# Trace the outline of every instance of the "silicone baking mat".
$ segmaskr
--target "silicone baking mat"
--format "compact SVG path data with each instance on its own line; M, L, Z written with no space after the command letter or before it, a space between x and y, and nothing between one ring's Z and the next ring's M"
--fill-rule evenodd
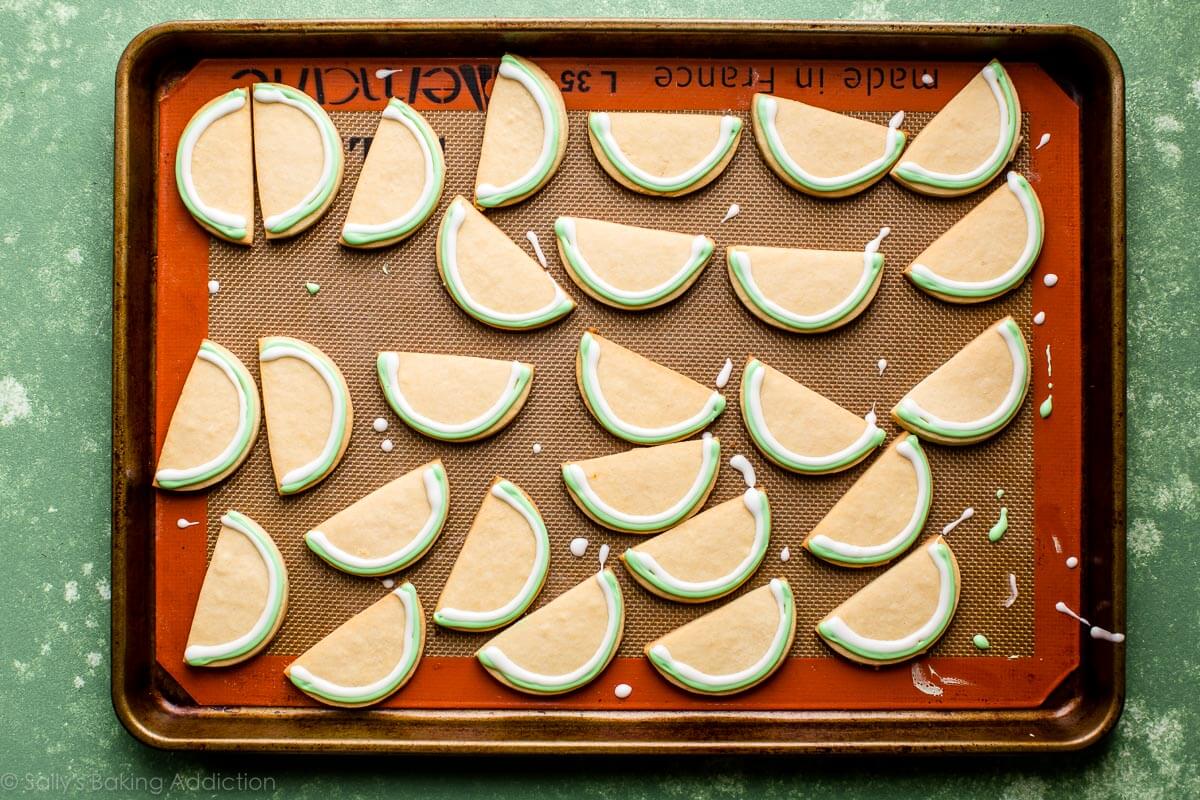
M755 63L539 60L564 91L572 126L567 154L555 179L530 201L487 214L523 247L529 230L538 235L555 279L576 298L578 309L558 325L527 334L493 331L460 312L440 285L434 261L436 222L454 194L470 195L496 59L312 63L203 61L160 100L157 447L201 336L228 346L257 375L257 337L275 334L299 337L320 347L346 375L354 404L355 430L344 460L328 480L298 497L280 499L274 492L264 427L246 465L204 497L158 495L156 544L156 650L159 663L202 705L310 705L281 675L288 661L386 591L380 581L348 576L327 567L304 546L303 533L373 488L437 456L445 462L451 485L451 513L442 537L426 558L397 578L412 581L431 610L491 478L500 474L524 488L540 506L550 532L553 558L540 606L596 570L599 545L607 544L627 602L626 634L616 661L594 684L560 699L529 698L500 687L470 656L488 637L429 628L424 660L412 681L385 705L412 708L864 708L1036 706L1078 660L1078 629L1052 608L1059 599L1077 608L1078 580L1064 564L1079 542L1079 199L1077 106L1035 65L1007 64L1023 104L1022 143L1012 166L1030 178L1046 210L1046 245L1033 278L1002 300L966 307L941 303L910 287L899 273L929 242L984 198L993 186L959 199L926 199L886 179L865 193L840 201L815 200L788 189L762 162L748 128L726 173L703 191L676 200L641 197L618 186L599 168L586 142L588 110L697 110L746 114L754 91L781 94L883 123L902 109L909 134L916 133L983 64ZM714 607L671 604L642 590L615 561L620 550L640 540L596 527L572 505L559 477L559 464L624 449L585 412L574 381L578 335L588 327L709 385L728 357L737 367L724 393L731 404L710 430L721 438L723 457L745 453L773 503L771 552L743 591L784 575L797 593L798 630L789 661L772 679L748 693L718 700L692 697L664 682L640 656L644 643ZM886 413L907 390L992 322L1010 313L1032 345L1034 384L1017 421L992 441L965 449L928 445L935 495L925 534L935 533L970 506L976 515L947 536L963 570L960 607L944 638L917 663L874 671L835 658L812 632L818 619L881 571L831 568L799 548L804 536L867 466L829 477L798 477L769 464L747 440L736 401L742 362L752 353L861 416L874 406L890 436L899 432ZM292 240L268 243L260 235L251 249L213 240L188 217L175 192L172 166L179 133L196 108L221 91L257 80L277 80L306 90L330 111L347 151L341 194L322 222ZM291 583L287 620L266 654L229 670L207 671L185 667L180 656L221 513L230 507L247 514L269 530L287 561ZM886 225L885 273L879 294L860 319L839 331L813 336L787 334L759 322L736 300L723 261L726 245L749 244L859 250ZM388 409L377 384L374 355L385 348L524 359L538 367L530 400L511 426L482 443L446 446L409 431ZM621 313L593 301L571 284L557 258L552 223L562 213L710 235L718 242L714 257L695 286L676 302L644 314ZM340 247L336 237L386 97L398 96L422 111L444 142L448 184L439 211L417 235L396 247L362 253ZM710 504L733 497L744 488L740 474L724 465ZM995 544L985 535L1003 505L1009 509L1009 533ZM1043 421L1035 410L1053 380L1055 412ZM592 543L581 559L567 549L577 535ZM992 649L979 652L971 642L977 632L987 635ZM623 702L612 695L618 681L635 687ZM391 421L385 434L371 428L376 416ZM220 292L209 298L206 280L219 280ZM1011 574L1020 594L1008 608ZM207 523L180 530L178 517ZM1041 282L1047 272L1060 277L1053 289ZM1047 147L1035 149L1044 131L1053 134ZM741 213L721 222L735 202Z

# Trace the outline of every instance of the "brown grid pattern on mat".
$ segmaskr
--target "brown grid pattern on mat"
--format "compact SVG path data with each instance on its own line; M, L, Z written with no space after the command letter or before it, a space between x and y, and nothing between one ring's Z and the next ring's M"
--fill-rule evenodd
M832 656L811 632L821 616L881 571L834 569L799 548L802 538L867 466L829 477L797 477L767 463L746 437L736 402L741 364L751 353L860 415L874 404L890 437L898 432L886 413L905 392L994 320L1011 313L1029 335L1030 286L995 302L959 308L928 297L906 283L900 272L928 243L991 191L992 186L962 199L926 199L885 179L862 195L838 201L818 201L788 189L761 161L748 128L726 173L698 194L675 200L641 197L618 186L598 167L586 140L586 113L571 112L571 140L559 174L530 201L488 215L524 247L526 230L537 232L554 276L580 305L566 321L526 334L493 331L463 314L439 284L434 258L436 226L451 197L470 193L485 118L478 112L425 112L445 142L448 185L438 212L414 238L382 251L354 252L336 242L363 159L362 143L348 152L342 189L329 213L313 228L292 240L267 244L260 235L248 250L213 239L209 272L222 286L210 303L209 336L237 354L257 376L257 337L289 334L318 346L339 365L350 386L355 418L353 439L340 466L323 484L294 498L280 499L274 492L264 425L248 463L210 495L208 518L210 554L224 509L235 508L263 524L283 552L291 580L288 617L270 652L297 655L382 593L378 580L351 577L331 569L306 549L303 533L373 488L437 456L446 463L451 487L451 512L441 539L421 562L397 578L411 580L431 611L487 485L497 473L514 481L535 498L553 541L550 573L538 606L594 572L599 544L607 543L628 604L622 656L640 655L644 643L713 607L669 604L638 587L615 560L620 550L640 539L594 526L569 500L559 476L559 463L626 449L587 414L575 388L574 363L579 333L590 325L619 342L707 384L730 357L737 368L725 392L730 406L710 429L721 438L724 460L739 451L749 457L771 499L774 527L769 555L746 589L785 575L796 592L799 629L792 656ZM986 632L994 655L1033 655L1032 401L998 439L966 449L927 445L934 478L934 500L926 533L936 532L969 505L977 514L948 537L962 567L962 598L953 625L933 652L945 656L975 655L972 634ZM729 283L723 256L728 244L753 244L859 250L886 224L885 275L878 296L860 319L839 331L810 337L787 334L761 323L739 303ZM528 405L505 431L481 443L454 446L435 443L406 428L388 409L376 381L375 355L382 348L459 353L531 361L538 368ZM700 280L680 299L655 311L632 315L595 303L569 281L558 261L551 224L560 213L711 235L718 247ZM487 636L447 632L430 623L427 655L469 656ZM373 134L378 115L356 111L331 114L345 142ZM989 543L985 533L998 514L997 488L1004 488L1011 528L1000 544ZM739 474L724 464L709 505L733 496L744 488ZM591 540L585 558L572 557L567 544L578 535ZM1022 593L1011 609L1002 608L1012 572ZM1027 117L1015 168L1029 167ZM933 115L910 113L905 128L914 133ZM718 225L732 202L741 205L740 216ZM384 435L373 430L372 421L381 415L391 423ZM308 280L322 285L315 297L303 289ZM391 454L379 449L385 436L396 444ZM885 124L889 114L858 115ZM786 564L778 556L785 545L793 554ZM881 357L889 363L882 377L875 366Z

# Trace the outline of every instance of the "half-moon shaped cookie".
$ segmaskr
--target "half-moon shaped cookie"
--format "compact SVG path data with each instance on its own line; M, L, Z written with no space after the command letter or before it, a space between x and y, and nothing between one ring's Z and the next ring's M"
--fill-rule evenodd
M381 387L390 406L405 423L422 434L438 440L456 442L474 441L494 434L509 424L523 407L531 389L534 366L520 362L452 355L384 351L377 356L377 371Z
M1038 197L1027 180L1016 172L1008 172L1006 184L998 188L936 240L905 270L905 276L926 293L953 303L978 303L998 297L1020 286L1033 267L1041 251L1044 233L1044 217Z
M221 527L204 579L191 624L183 660L191 666L218 667L231 665L249 659L267 646L282 624L287 609L288 581L286 566L270 536L256 523L240 513L231 510L221 517Z
M794 638L796 618L793 594L785 578L775 578L765 585L747 593L646 645L645 652L650 662L668 681L690 692L705 695L730 695L749 689L765 680L783 664Z
M507 480L496 478L485 497L467 534L437 604L433 617L437 624L447 628L471 632L485 631L505 626L521 615L532 603L542 588L549 567L549 541L547 529L534 503L519 487Z
M826 616L817 626L817 632L835 651L856 662L871 665L883 665L907 660L928 650L944 633L956 609L959 593L959 573L957 563L949 547L941 536L935 536L868 584Z
M791 187L811 195L829 197L843 197L863 191L883 177L901 155L907 137L898 127L902 116L894 117L895 125L880 125L794 100L758 92L753 99L753 132L759 150L769 167Z
M859 316L872 301L882 280L884 256L869 250L851 252L750 246L735 246L727 249L727 262L732 285L740 300L756 317L773 326L795 333L818 333L841 327Z
M704 428L725 410L725 400L721 394L683 375L616 344L589 329L581 338L577 359L577 381L586 407L605 429L617 437L636 444L659 444L683 439Z
M278 492L283 495L293 494L311 487L329 475L341 460L349 443L352 429L353 413L349 391L341 372L334 362L314 346L297 339L286 337L265 337L259 341L260 373L263 385L263 398L271 459Z
M698 278L713 252L714 242L710 238L631 226L591 219L559 217L555 224L559 253L569 276L588 295L607 305L626 310L643 310L663 305L684 293Z
M350 247L377 248L396 243L414 234L434 212L443 190L445 174L444 156L438 137L421 114L398 98L391 98L384 110L359 176L341 234L341 243Z
M325 110L305 93L291 87L274 83L256 83L253 88L254 155L258 194L267 239L290 237L308 228L321 218L331 205L339 189L343 173L344 159L341 138Z
M385 484L305 533L305 541L314 553L333 567L348 573L363 576L387 575L412 565L428 551L442 531L449 510L449 488L445 470L440 460L435 460Z
M296 659L285 669L285 673L294 685L314 699L327 705L353 708L369 706L383 701L403 686L413 675L422 655L425 638L425 623L422 607L412 584L405 582L376 602L352 617Z
M611 570L605 569L570 589L493 638L475 654L491 676L509 687L533 695L558 695L575 690L591 682L602 672L615 655L623 634L624 606L620 587Z
M555 81L532 62L507 53L502 59L489 99L483 139L475 186L475 204L481 208L493 208L517 203L541 189L555 173L565 154L568 137L568 120L562 95Z
M1017 94L1007 73L998 61L993 60L962 89L914 138L903 158L891 171L892 176L907 187L923 194L942 196L955 196L970 193L992 180L1012 158L1020 142L1021 108Z
M647 590L667 599L690 603L707 602L734 591L753 575L761 563L770 541L771 514L766 492L749 487L742 495L710 508L675 527L625 551L620 558L633 577Z
M663 196L679 196L698 190L718 177L732 159L741 135L743 124L740 118L728 115L655 113L639 112L592 112L589 116L589 138L592 149L601 167L617 182L639 193Z
M462 197L456 197L450 204L442 221L437 240L437 262L443 283L456 304L472 317L492 327L517 331L541 327L556 321L572 311L576 305L547 272L500 229Z
M251 116L247 88L237 88L218 96L200 108L186 126L178 144L175 168L176 183L182 201L198 223L215 235L232 242L247 245L253 242L254 199L253 154Z
M1005 317L988 328L908 392L892 410L892 416L896 423L914 433L941 444L958 445L972 444L994 436L1015 418L1027 393L1030 377L1029 355L1024 336L1012 317Z
M858 463L883 442L887 434L877 426L873 410L861 418L757 359L751 358L744 369L741 385L741 409L746 428L755 444L769 460L786 469L799 473L822 474L843 471Z
M673 527L694 514L705 503L715 484L720 460L720 444L717 438L706 432L701 439L634 449L597 458L562 465L562 476L571 498L588 517L606 528L628 533L653 533Z
M216 483L236 470L250 453L257 435L261 418L261 408L257 386L249 372L239 359L223 347L205 338L190 369L171 419L158 462L154 483L158 488L185 491L201 489Z
M806 537L803 544L811 553L828 562L847 567L869 567L885 563L897 557L911 546L924 527L932 500L932 477L928 461L917 437L904 433L894 441L868 468Z

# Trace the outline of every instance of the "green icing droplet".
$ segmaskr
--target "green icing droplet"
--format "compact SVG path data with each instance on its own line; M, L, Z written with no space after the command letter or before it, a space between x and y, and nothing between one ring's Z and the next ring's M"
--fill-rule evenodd
M1052 395L1048 395L1046 399L1040 404L1039 411L1041 418L1045 419L1051 415L1053 408L1053 400Z
M318 283L313 282L309 282L304 285L306 289L310 295L315 295L319 292L321 287Z
M1006 507L1001 507L999 519L988 532L988 537L991 542L998 542L1004 535L1008 528L1008 516Z
M982 650L986 650L990 648L990 644L986 636L982 634L976 634L972 640L976 648Z
M1003 498L1005 494L1005 490L1003 488L999 488L996 492L996 498L999 499Z

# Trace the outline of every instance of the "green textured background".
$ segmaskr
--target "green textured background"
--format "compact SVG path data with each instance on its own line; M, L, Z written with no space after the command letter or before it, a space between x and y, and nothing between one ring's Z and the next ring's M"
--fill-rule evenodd
M0 582L0 796L10 794L4 773L17 775L18 790L57 794L71 781L121 797L140 787L174 796L213 795L194 788L200 779L272 778L276 794L302 797L397 792L416 797L465 797L469 795L751 798L829 796L1176 798L1200 796L1200 677L1198 581L1200 514L1200 336L1195 335L1199 271L1195 260L1200 117L1200 5L1191 0L1082 3L1072 0L892 2L656 0L518 1L498 6L478 0L434 6L408 0L338 3L327 0L222 1L138 0L75 4L0 0L0 532L5 550ZM464 762L409 759L228 758L155 752L136 743L118 724L109 701L111 181L113 77L118 56L131 37L152 23L172 18L370 16L449 16L702 16L1074 22L1096 30L1115 47L1128 80L1129 314L1129 532L1128 703L1116 734L1087 752L1044 759L814 760L534 759Z

